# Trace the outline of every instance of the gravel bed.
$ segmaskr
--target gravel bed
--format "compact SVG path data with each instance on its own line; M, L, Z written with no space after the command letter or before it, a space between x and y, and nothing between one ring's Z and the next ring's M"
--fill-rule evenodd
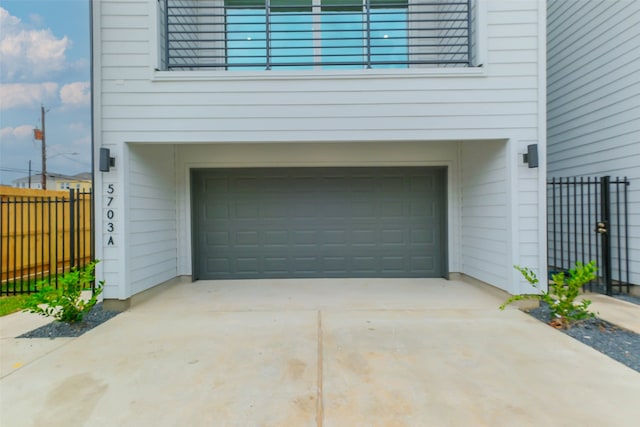
M619 327L611 323L596 317L578 322L568 330L558 329L562 332L587 345L636 371L640 372L640 334ZM541 321L547 323L551 320L551 312L549 308L545 303L541 303L540 307L527 311L528 314Z
M71 324L63 322L55 321L19 336L16 338L44 338L73 337L77 337L107 321L120 313L116 311L107 311L102 309L102 303L98 303L84 316L83 321Z

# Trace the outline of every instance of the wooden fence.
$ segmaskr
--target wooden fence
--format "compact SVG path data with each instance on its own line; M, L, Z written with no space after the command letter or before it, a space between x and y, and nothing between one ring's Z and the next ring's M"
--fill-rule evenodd
M58 285L57 276L75 266L82 267L93 258L92 218L91 193L82 193L77 190L61 191L49 191L0 187L0 295L34 292L36 282L46 280L51 284Z

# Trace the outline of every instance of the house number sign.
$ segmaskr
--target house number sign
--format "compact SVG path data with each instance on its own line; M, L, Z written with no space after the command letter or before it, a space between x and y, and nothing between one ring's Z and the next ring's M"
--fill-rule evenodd
M105 201L105 210L106 240L106 246L115 247L115 234L116 230L115 219L116 214L115 211L115 203L116 191L115 184L107 184L106 190Z

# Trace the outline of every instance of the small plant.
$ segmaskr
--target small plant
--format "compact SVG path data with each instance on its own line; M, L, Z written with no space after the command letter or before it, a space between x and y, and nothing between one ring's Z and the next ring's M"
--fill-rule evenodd
M57 289L49 285L44 281L37 285L42 287L40 291L32 295L27 302L24 311L54 318L59 321L70 323L82 321L84 315L92 309L103 289L104 281L100 281L95 287L90 299L85 301L81 297L82 291L90 289L95 279L94 272L95 266L99 261L95 260L81 269L74 268L60 277Z
M591 303L589 299L582 299L579 303L575 302L583 286L596 278L596 266L594 260L585 265L578 261L575 268L570 270L567 276L564 272L553 274L548 292L542 291L538 285L539 281L536 275L530 268L514 266L532 286L542 292L538 294L521 294L512 296L499 307L503 311L506 306L514 302L526 299L536 299L548 304L554 319L550 322L554 327L569 328L573 322L596 316L588 308Z

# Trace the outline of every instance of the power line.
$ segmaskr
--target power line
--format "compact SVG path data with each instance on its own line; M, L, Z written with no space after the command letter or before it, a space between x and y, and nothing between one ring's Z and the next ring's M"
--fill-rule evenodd
M14 168L10 168L0 167L0 171L9 172L30 173L28 169ZM37 171L32 169L31 172L35 172L40 173L40 171Z

